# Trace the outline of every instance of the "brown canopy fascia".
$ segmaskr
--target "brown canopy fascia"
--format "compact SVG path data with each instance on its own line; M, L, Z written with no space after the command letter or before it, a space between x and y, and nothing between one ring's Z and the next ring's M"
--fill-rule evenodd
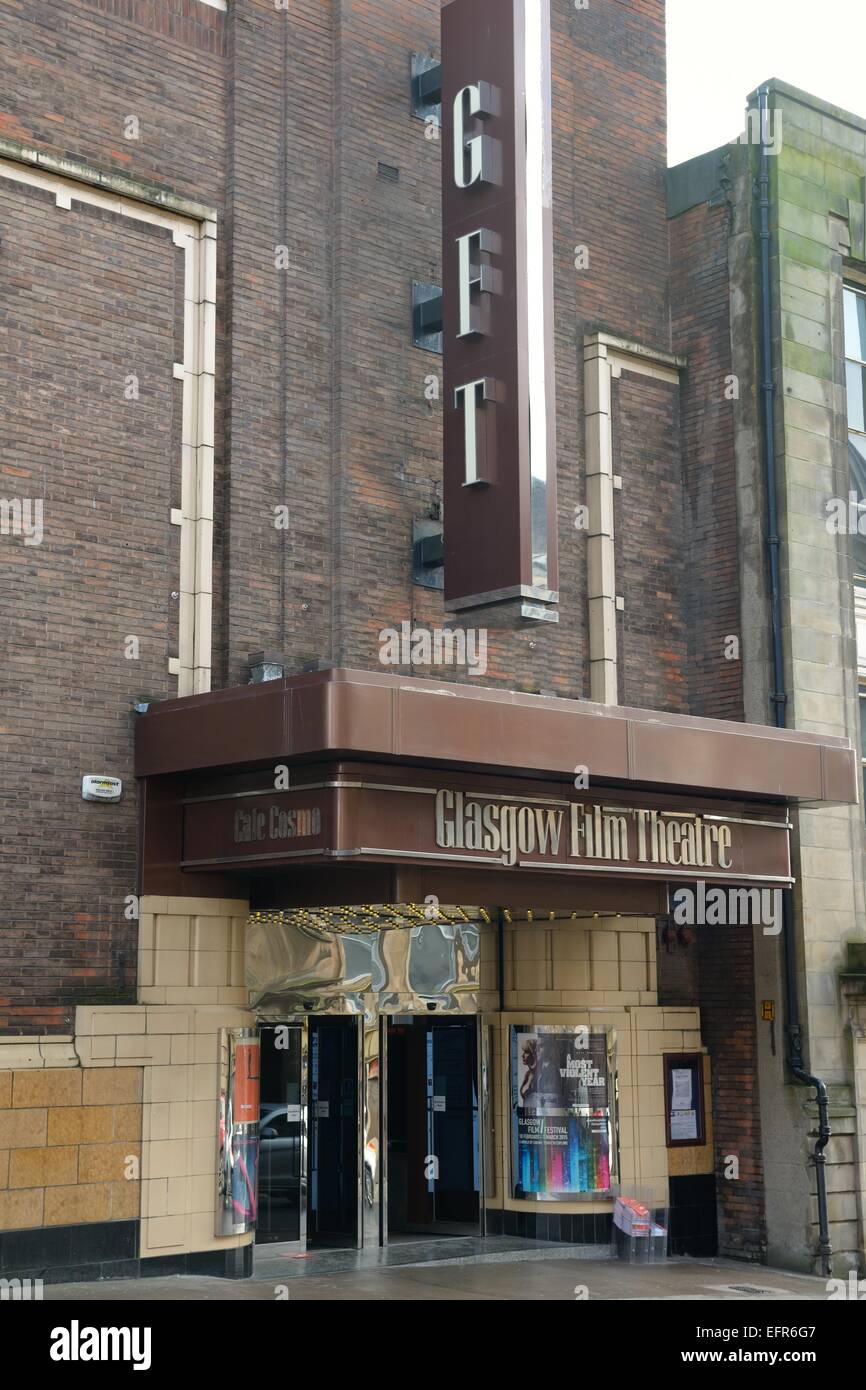
M771 802L854 804L858 801L859 761L848 740L799 731L705 719L381 673L334 668L170 701L155 706L137 719L135 769L138 778L219 769L252 768L291 760L314 761L337 756L537 777L573 776L576 768L587 767L591 783Z

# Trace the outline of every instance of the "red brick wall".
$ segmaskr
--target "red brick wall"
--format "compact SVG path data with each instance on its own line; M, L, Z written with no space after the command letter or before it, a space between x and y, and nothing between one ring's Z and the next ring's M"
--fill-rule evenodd
M216 206L221 216L221 307L229 318L228 373L219 354L218 399L228 412L231 470L217 460L218 601L215 606L215 669L221 684L243 680L249 649L277 645L295 667L315 657L375 667L380 628L405 620L443 621L440 598L412 587L408 570L412 520L435 512L441 481L440 409L424 397L425 377L440 373L440 359L409 346L409 281L440 278L439 148L408 110L408 61L411 50L437 51L440 0L417 0L399 7L360 0L294 0L288 11L277 11L271 0L236 0L226 15L192 0L77 0L62 7L0 3L0 56L28 52L27 81L9 80L0 110L0 133L158 183ZM492 634L490 682L578 695L587 693L584 536L573 528L575 509L582 501L582 335L599 323L656 345L668 346L667 247L663 195L665 89L663 0L617 0L578 12L568 0L553 0L555 208L562 620L559 628ZM379 161L400 168L400 183L388 185L376 176ZM273 508L290 505L289 534L274 529ZM123 139L123 122L132 113L141 121L138 141ZM288 245L290 271L274 270L275 246ZM591 266L575 271L574 247L588 246Z
M686 608L688 603L683 536L683 497L678 431L678 391L676 386L627 371L612 383L613 471L622 477L622 491L615 493L615 518L617 593L625 599L625 609L618 615L619 701L622 705L641 706L678 713L688 713Z
M0 496L43 499L42 544L26 546L22 537L0 536L4 596L2 700L2 878L0 882L0 1027L36 1031L69 1027L73 1000L124 996L132 986L137 924L124 915L124 898L135 891L137 798L131 760L132 700L171 692L167 657L177 650L177 604L170 594L179 574L179 529L169 524L169 508L179 502L181 382L173 379L176 335L183 321L182 253L164 230L81 205L63 211L45 192L0 178L0 392L5 420L0 439ZM81 800L81 777L91 772L122 776L126 788L120 804L94 805ZM128 376L138 377L138 400L125 396ZM138 639L139 659L126 658L128 637Z
M712 1059L714 1136L720 1255L759 1260L765 1252L764 1184L757 1062L757 1029L754 1000L754 976L753 927L697 927L702 1035ZM739 1165L737 1178L725 1177L728 1157L735 1156Z
M690 944L685 944L677 937L672 943L666 943L663 938L664 927L659 927L657 934L657 985L659 1005L678 1007L694 1006L698 1000L700 979L698 951L693 939Z
M589 247L590 272L575 272L570 255L557 284L557 305L566 312L573 304L578 323L604 327L654 347L669 346L668 257L664 176L666 161L666 64L664 0L606 0L579 11L567 0L553 0L556 15L554 48L555 192L563 258L566 240Z
M335 5L329 32L321 28L322 7L292 6L290 70L291 135L310 152L289 224L311 206L321 211L321 226L311 238L300 222L297 271L287 279L290 369L286 405L262 400L261 386L250 391L262 427L255 445L234 427L241 416L244 372L253 370L248 353L232 373L231 590L228 679L239 679L249 647L267 639L285 647L293 664L314 655L363 667L378 665L380 629L403 622L442 623L442 597L411 586L408 561L413 519L435 512L441 480L441 409L424 398L425 377L442 374L439 358L408 346L410 281L440 278L439 147L408 112L407 79L409 52L438 49L438 3L395 6L341 2ZM491 630L489 683L582 696L586 691L585 538L573 528L575 507L583 502L582 336L602 318L613 329L668 346L664 201L664 6L614 4L579 12L563 0L553 5L555 213L561 577L562 607L559 628ZM273 499L280 486L280 441L272 439L274 411L285 410L288 474L303 481L284 561L264 518L261 478ZM271 317L266 266L259 273L245 255L244 272L261 279L256 352L267 357L284 350ZM260 101L262 159L278 157L272 125L277 95L264 82L260 93L235 92L235 102ZM575 271L574 247L585 242L590 250L590 270ZM376 175L379 161L401 170L399 183L385 183ZM242 42L261 45L261 63L266 63L268 38L246 29ZM233 557L254 556L255 589ZM332 83L341 104L333 117L327 108ZM240 475L236 449L255 456ZM286 596L279 616L270 601L281 588ZM465 673L451 668L434 673L463 680ZM316 79L307 90L303 78L312 63ZM235 160L236 178L244 178L244 162ZM303 91L301 110L295 110L294 92ZM293 177L298 153L289 152Z
M720 718L743 719L742 662L725 659L726 638L740 634L740 596L733 428L737 402L725 399L726 378L731 372L728 266L728 207L702 203L670 221L673 343L676 351L688 356L679 399L683 480L683 568L685 601L682 608L687 646L687 707L691 714ZM719 1254L760 1261L765 1253L765 1214L754 1000L754 964L751 928L697 928L697 944L684 952L678 945L670 957L659 948L659 998L675 1003L700 983L692 997L700 1003L703 1039L711 1054ZM738 1177L726 1177L731 1156L738 1161Z
M726 380L731 371L728 265L728 207L702 204L671 220L672 318L675 345L689 360L681 391L682 463L685 488L685 551L689 579L685 615L689 637L689 707L694 715L741 720L743 716L742 661L725 657L726 638L740 636L740 592L733 429L737 402L725 398Z
M219 205L223 200L225 123L225 39L227 14L193 0L66 0L61 6L49 0L1 0L0 17L0 136L156 183L196 200ZM126 139L124 123L128 115L139 117L139 139Z
M225 14L193 0L0 0L0 136L162 186L217 209L219 238L214 646L214 685L244 681L247 653L263 645L283 651L292 670L315 658L377 668L380 629L403 622L442 623L442 597L410 583L412 520L435 512L441 492L441 407L425 398L425 378L441 375L441 358L411 346L410 281L440 279L440 147L409 111L409 53L438 50L440 0L295 0L282 12L269 0L234 0ZM129 705L133 694L171 695L166 659L176 633L177 537L165 519L176 498L179 386L169 376L178 341L175 260L157 237L129 224L83 244L94 213L60 213L37 192L17 193L39 216L6 213L6 184L0 206L0 300L23 323L4 359L3 395L19 413L3 457L0 495L40 484L61 510L43 548L0 551L21 595L12 682L20 803L12 887L0 909L13 929L0 1027L67 1026L71 1004L89 991L128 991L134 926L121 915L136 858ZM487 684L588 694L585 534L574 530L575 507L584 502L583 334L600 327L664 350L699 337L683 284L671 343L666 206L664 0L608 0L577 11L570 0L553 0L554 199L561 623L492 630ZM622 494L623 698L641 706L708 711L712 681L685 686L695 655L685 640L691 613L673 390L638 379L618 388ZM687 415L689 507L718 508L723 539L730 514L723 473L707 494L697 416ZM98 769L125 777L128 797L119 808L81 806L78 777ZM134 420L115 393L136 357L147 383ZM147 638L139 664L117 656L117 627ZM289 532L273 527L274 507L289 506ZM141 123L137 141L123 138L128 115ZM661 491L669 526L651 521ZM400 169L398 183L380 178L379 163ZM586 245L589 268L575 269L575 247ZM287 246L289 270L275 268L276 247ZM33 391L40 372L63 386ZM703 574L730 583L702 554ZM433 675L468 680L465 671L442 667ZM20 963L39 953L39 971Z
M293 668L315 657L366 668L379 665L379 631L404 622L438 625L445 621L441 595L412 586L409 561L413 519L435 515L441 494L441 409L424 397L427 377L441 377L441 358L410 346L409 283L441 278L439 185L441 149L409 111L408 64L411 51L438 52L439 0L397 7L351 0L296 0L280 29L268 2L244 4L242 22L233 24L230 130L231 272L230 474L227 478L226 683L244 679L247 652L262 645L284 650ZM554 129L561 592L561 623L553 629L467 618L491 626L487 684L586 694L585 537L574 529L575 508L583 502L582 337L601 320L617 331L668 347L667 236L664 207L664 5L614 4L579 12L565 0L554 0ZM276 532L270 520L285 491L291 515L289 533ZM291 271L273 272L273 246L288 245ZM574 247L585 242L591 251L589 271L575 271ZM260 197L284 167L286 196ZM400 170L398 183L379 178L380 162ZM460 668L430 673L465 680Z
M0 178L0 393L5 421L0 440L0 497L44 497L43 544L26 548L20 538L0 537L3 646L0 877L0 1031L70 1031L75 1003L132 998L137 930L123 903L136 884L137 798L132 772L132 699L144 695L165 699L177 690L166 661L177 649L179 530L169 524L169 508L180 504L181 383L172 377L183 334L183 255L165 231L77 204L64 211L45 192ZM33 0L0 2L0 137L152 183L220 209L220 235L224 237L226 15L194 0ZM81 776L106 771L124 779L124 797L118 806L82 802ZM124 399L125 380L133 372L139 379L139 400ZM138 636L141 657L125 659L124 638ZM139 120L139 139L124 138L124 122L132 114Z
M754 960L752 927L695 927L692 944L685 946L677 938L670 949L659 938L657 961L659 1004L679 1005L699 1004L703 1039L711 1059L714 1153L720 1255L759 1261L765 1255L765 1206L757 1051L757 1027L754 1004ZM739 1169L733 1169L729 1159L736 1158Z

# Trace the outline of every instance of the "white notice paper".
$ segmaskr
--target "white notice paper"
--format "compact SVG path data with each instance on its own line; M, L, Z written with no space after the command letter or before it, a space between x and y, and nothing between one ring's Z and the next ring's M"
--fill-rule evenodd
M698 1138L697 1114L696 1110L690 1110L672 1111L670 1117L670 1140L689 1140Z
M675 1067L672 1071L671 1111L689 1110L692 1105L692 1071L688 1068L679 1069Z

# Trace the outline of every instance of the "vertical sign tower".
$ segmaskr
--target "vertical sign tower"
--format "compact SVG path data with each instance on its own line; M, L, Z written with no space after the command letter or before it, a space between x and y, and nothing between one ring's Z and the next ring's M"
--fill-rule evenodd
M550 40L549 0L452 0L442 12L445 559L445 602L457 612L501 603L528 619L557 620L556 450L554 361Z

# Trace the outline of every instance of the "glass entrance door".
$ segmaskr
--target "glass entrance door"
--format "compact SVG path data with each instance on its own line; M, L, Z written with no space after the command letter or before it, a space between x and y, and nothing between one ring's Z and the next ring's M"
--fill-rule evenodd
M359 1074L359 1022L357 1017L310 1017L310 1175L307 1226L308 1245L354 1247L359 1243L360 1174Z
M399 1233L453 1235L478 1234L480 1227L480 1191L477 1019L397 1015L387 1021L387 1125L388 1131L387 1208L389 1240Z
M258 1216L256 1238L258 1242L297 1242L303 1239L306 1211L306 1129L305 1022L261 1026L261 1060L259 1151Z
M479 1234L482 1152L488 1152L480 1134L478 1028L476 1017L370 1016L365 1030L360 1016L314 1016L261 1026L260 1143L257 1242L298 1242L302 1248L374 1246L394 1236Z

